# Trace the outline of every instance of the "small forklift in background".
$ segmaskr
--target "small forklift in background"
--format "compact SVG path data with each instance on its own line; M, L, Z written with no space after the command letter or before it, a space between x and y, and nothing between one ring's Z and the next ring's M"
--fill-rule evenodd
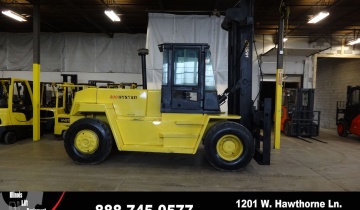
M13 144L18 140L32 137L33 133L33 98L32 81L19 78L0 78L0 142L7 144ZM65 98L62 102L63 104L57 106L55 103L56 99L54 93L61 83L43 82L39 85L41 86L40 117L40 130L41 135L54 129L54 122L55 116L58 111L57 108L64 106L67 102ZM66 83L69 76L71 77L71 82L76 82L76 75L63 74L63 83ZM47 89L51 87L51 91Z
M337 132L339 136L345 137L349 135L349 134L353 134L359 136L360 136L360 86L347 86L347 92L346 101L337 101L336 117L337 119ZM344 115L340 118L339 119L339 115Z
M15 78L0 78L0 142L7 144L13 144L18 140L31 137L33 133L33 109L32 100L33 96L32 91L32 82L25 79Z
M56 99L54 111L54 123L53 132L56 137L60 137L64 138L67 129L68 129L70 121L69 116L73 103L74 98L77 91L83 90L87 88L95 88L96 86L88 84L89 83L80 84L76 84L65 82L61 84L59 84L59 89L56 89L55 96Z
M314 111L314 96L315 90L310 88L283 88L283 96L281 114L281 130L285 135L290 136L297 137L301 139L310 142L304 138L309 137L307 138L317 139L313 137L319 136L320 116L320 111Z
M55 119L55 115L60 111L57 109L61 109L69 103L70 97L63 98L65 100L60 99L60 103L56 104L57 97L63 97L63 95L56 96L58 91L62 92L62 84L77 84L78 79L77 78L78 74L61 74L62 78L62 82L40 82L40 110L41 125L42 131L46 133L54 131Z

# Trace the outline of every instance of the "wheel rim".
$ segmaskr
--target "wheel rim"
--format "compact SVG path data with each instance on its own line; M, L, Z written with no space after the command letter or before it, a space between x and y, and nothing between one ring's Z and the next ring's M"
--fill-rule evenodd
M344 125L341 123L339 123L337 127L338 134L342 134L344 130Z
M99 144L99 139L97 135L94 131L88 130L83 130L77 134L75 138L75 148L79 151L84 154L91 154L95 152L98 148Z
M238 158L239 158L243 151L243 145L239 138L237 136L233 135L225 135L219 140L216 146L217 152L221 158L228 161L232 161L237 159Z

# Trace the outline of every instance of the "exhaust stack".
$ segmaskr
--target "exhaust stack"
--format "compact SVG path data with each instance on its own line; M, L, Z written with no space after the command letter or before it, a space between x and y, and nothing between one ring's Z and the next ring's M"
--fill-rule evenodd
M147 89L147 83L146 66L146 62L145 57L149 52L149 50L144 48L138 50L138 55L142 56L141 57L142 67L142 83L143 89Z

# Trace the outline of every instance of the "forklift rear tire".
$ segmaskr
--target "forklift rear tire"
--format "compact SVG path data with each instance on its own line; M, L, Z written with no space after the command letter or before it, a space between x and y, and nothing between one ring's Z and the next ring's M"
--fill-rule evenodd
M252 135L245 127L238 123L230 121L222 121L213 125L208 131L204 139L204 143L205 155L209 162L213 166L219 170L224 171L235 171L243 169L252 159L255 151L255 146Z
M14 144L16 141L16 136L15 132L11 131L7 132L4 136L4 143L7 144Z
M337 125L337 132L339 136L343 137L347 137L349 133L348 132L343 121L340 121Z
M79 164L97 164L105 160L108 156L112 148L113 142L113 137L109 126L100 120L93 118L83 118L78 120L70 126L66 133L64 141L64 146L67 153L70 158L74 161Z

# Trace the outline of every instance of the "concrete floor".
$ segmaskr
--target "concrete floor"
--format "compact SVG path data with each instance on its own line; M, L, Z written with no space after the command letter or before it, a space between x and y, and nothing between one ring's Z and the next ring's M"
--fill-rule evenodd
M296 138L292 138L282 135L280 149L271 149L271 165L259 165L254 159L243 171L231 172L221 172L212 167L207 161L202 146L195 155L164 154L125 152L114 151L106 161L98 165L76 165L67 155L63 146L63 141L56 138L49 134L42 136L40 141L34 142L30 139L21 140L11 145L0 145L0 191L12 191L16 190L27 191L360 191L360 137L351 135L346 138L338 137L335 130L321 129L320 134L317 138L322 139L328 143L323 143L313 140L312 144Z

